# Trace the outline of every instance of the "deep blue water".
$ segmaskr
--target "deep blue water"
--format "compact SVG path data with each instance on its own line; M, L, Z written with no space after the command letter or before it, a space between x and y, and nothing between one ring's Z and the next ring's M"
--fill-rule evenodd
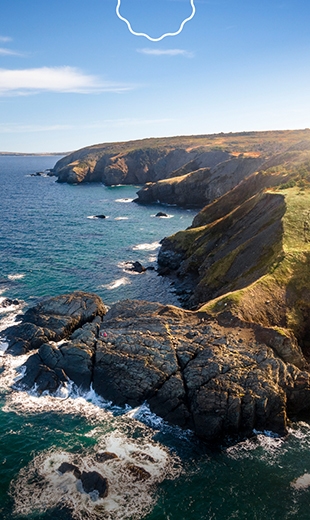
M190 225L195 212L170 207L165 209L170 218L154 218L160 208L156 205L145 207L129 202L136 197L137 187L129 186L106 187L100 184L90 184L75 186L56 183L54 177L30 177L31 173L53 166L56 160L52 157L0 157L1 204L0 209L0 263L1 267L0 288L7 289L11 297L21 298L28 302L30 298L80 289L97 292L108 304L124 298L148 298L162 301L167 300L168 282L149 271L141 276L136 276L124 271L122 262L138 260L147 266L154 265L160 239ZM93 219L88 217L105 214L107 219Z
M310 468L310 427L308 423L294 423L287 438L279 439L269 434L258 433L251 440L227 443L213 448L203 445L191 434L169 427L143 407L136 411L116 409L101 400L92 392L81 397L73 387L57 398L46 395L41 397L12 389L16 369L24 360L3 356L4 366L0 372L0 518L6 520L17 518L48 520L92 519L203 520L284 520L288 519L309 520ZM72 186L56 184L53 178L28 176L33 172L54 166L55 157L0 157L1 204L0 209L0 297L18 298L21 303L0 314L0 327L11 321L23 305L33 304L38 297L80 289L97 292L108 305L122 298L144 298L177 303L168 283L152 271L135 276L124 269L124 261L138 260L145 265L155 265L158 241L163 237L188 226L194 213L170 207L165 210L172 218L160 219L153 217L160 208L155 206L142 207L127 201L135 197L136 187L107 188L99 184ZM95 469L106 475L110 483L109 497L103 501L95 501L80 493L72 476L62 477L56 471L62 461L74 462L84 469ZM128 470L128 463L143 466L151 475L150 480L135 482ZM117 454L119 459L101 467L95 456L98 450L108 450ZM104 220L87 218L102 213L110 217Z

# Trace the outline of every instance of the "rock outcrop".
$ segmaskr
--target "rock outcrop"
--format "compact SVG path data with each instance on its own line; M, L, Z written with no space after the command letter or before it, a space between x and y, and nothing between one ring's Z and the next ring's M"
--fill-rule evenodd
M22 317L20 323L9 328L4 332L9 343L8 352L15 354L23 354L30 350L38 349L42 345L50 341L57 342L68 337L75 330L99 316L103 316L107 310L98 295L78 291L74 293L59 296L44 300L34 307L29 309Z
M117 303L102 318L96 317L90 322L75 330L65 341L58 345L50 341L41 345L36 353L30 356L25 364L26 373L18 383L22 388L30 388L35 384L38 391L55 391L69 379L84 389L91 385L99 395L121 406L128 404L134 407L148 401L151 410L172 424L191 429L205 440L214 440L228 434L250 434L253 429L269 429L281 434L286 433L288 417L310 409L310 375L305 369L306 362L297 344L272 330L260 328L238 320L229 313L222 313L216 320L205 312L193 312L149 302L129 300ZM135 479L148 478L138 473ZM76 471L70 467L66 471Z

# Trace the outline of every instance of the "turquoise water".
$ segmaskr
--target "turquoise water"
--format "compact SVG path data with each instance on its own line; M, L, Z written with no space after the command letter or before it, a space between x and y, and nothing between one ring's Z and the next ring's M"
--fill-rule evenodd
M286 439L280 439L270 434L256 433L251 440L229 441L217 447L203 445L190 433L169 427L143 407L137 410L119 409L101 400L92 391L81 396L73 386L57 397L43 396L12 389L17 367L26 360L4 356L0 377L0 518L5 520L21 518L47 520L93 519L202 520L255 520L309 519L310 467L310 425L306 422L293 423ZM172 218L160 219L153 217L159 207L142 207L127 201L135 197L136 187L106 188L100 185L67 186L57 184L53 178L27 176L32 173L53 166L55 157L0 157L1 206L0 259L0 297L19 298L20 304L7 308L0 316L0 327L4 327L27 305L34 303L38 297L79 289L96 291L108 305L119 299L137 297L176 303L176 298L167 282L151 271L141 275L131 274L125 267L125 261L139 260L146 265L154 265L159 239L190 224L194 213L169 207L165 209ZM94 469L107 476L110 484L108 499L94 501L87 495L81 493L73 476L60 476L56 470L63 461L73 462L83 469ZM135 481L128 468L131 463L144 468L151 476L144 481ZM113 451L119 458L102 465L96 458L96 453L104 450ZM104 220L88 218L103 213L110 217Z

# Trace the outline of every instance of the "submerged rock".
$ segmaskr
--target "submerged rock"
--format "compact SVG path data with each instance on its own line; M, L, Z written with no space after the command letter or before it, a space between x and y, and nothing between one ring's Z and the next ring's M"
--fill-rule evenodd
M16 299L5 298L0 304L1 307L4 308L9 307L14 305L15 306L19 305L20 302Z
M150 473L143 468L135 465L133 464L127 464L126 469L127 467L127 469L133 477L135 481L141 481L149 479L151 477Z
M95 457L98 463L103 463L109 460L119 460L119 458L116 454L111 452L105 451L106 452L102 452L96 453Z

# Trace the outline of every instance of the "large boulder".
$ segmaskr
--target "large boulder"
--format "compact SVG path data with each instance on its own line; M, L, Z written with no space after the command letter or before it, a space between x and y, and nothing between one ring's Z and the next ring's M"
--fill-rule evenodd
M105 498L108 494L108 483L107 479L95 471L87 472L83 471L81 475L81 480L83 488L86 493L90 493L97 492L100 498Z
M26 370L25 374L18 384L24 388L29 389L35 386L40 393L47 390L52 393L56 392L61 385L70 379L72 381L83 390L89 389L92 380L93 366L93 359L95 351L96 339L99 326L98 316L90 323L85 324L82 328L78 329L70 336L69 341L65 342L58 346L52 343L45 343L41 345L37 353L29 357L23 366Z

